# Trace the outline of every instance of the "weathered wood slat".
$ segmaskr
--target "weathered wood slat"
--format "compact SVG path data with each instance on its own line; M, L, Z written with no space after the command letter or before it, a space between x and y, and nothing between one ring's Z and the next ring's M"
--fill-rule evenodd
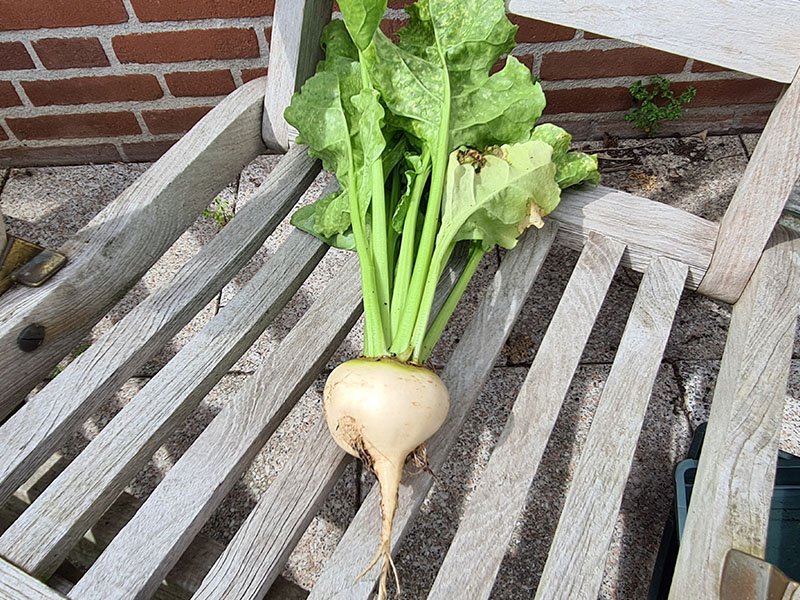
M284 152L294 138L293 130L284 119L283 112L289 106L292 96L307 78L312 75L322 54L319 42L323 28L331 18L332 0L276 0L269 53L269 76L266 82L262 131L263 139L269 148Z
M45 578L55 570L77 540L104 511L172 431L210 390L264 330L300 286L324 253L328 246L296 230L240 293L163 368L86 448L65 471L0 539L0 554L31 574Z
M224 554L208 574L195 599L225 598L232 600L260 599L283 569L289 555L334 484L349 457L338 448L327 431L327 427L320 421L301 450L291 455L288 462L256 506L228 546ZM441 279L434 304L440 306L454 285L466 261L465 248L457 248Z
M565 598L584 600L597 598L608 550L637 443L653 387L687 275L686 266L664 258L657 258L645 273L637 295L569 489L536 595L536 599Z
M507 255L462 337L442 375L453 400L447 422L428 443L428 456L433 472L439 470L450 453L460 430L510 332L554 239L557 225L550 221L542 231L529 230L518 246ZM328 562L309 598L324 600L369 598L377 579L377 571L373 570L356 583L356 578L371 558L378 540L380 523L378 490L374 486ZM400 490L398 508L394 523L393 550L397 547L433 483L432 477L425 472L407 477Z
M47 586L6 561L0 559L0 598L7 600L67 600L66 597L51 589Z
M265 149L259 134L263 105L263 78L249 83L228 96L115 201L88 223L75 238L61 249L69 258L67 265L44 287L12 290L0 297L0 373L15 373L14 377L0 377L0 421L10 413L24 398L91 329L104 313L136 283L142 275L187 228L218 191L238 176L242 168ZM33 321L45 327L45 342L34 353L24 353L17 347L17 336Z
M696 289L702 279L711 260L719 227L715 223L668 205L602 186L594 188L580 188L573 190L565 190L562 202L550 216L559 223L559 239L566 245L580 252L590 232L594 232L627 245L622 260L623 265L643 273L654 258L661 256L689 265L688 288Z
M267 491L202 583L192 600L253 600L262 598L280 573L293 549L324 501L349 460L331 438L324 420L320 419L308 437L309 442L300 455L301 459L287 464Z
M319 170L319 163L309 158L304 148L298 147L282 160L258 194L242 208L238 215L192 258L187 262L170 282L150 296L121 320L106 335L73 361L62 373L0 427L0 502L8 497L100 403L106 399L204 306L233 276L257 250L295 203ZM153 224L139 224L143 228L153 228Z
M489 597L498 571L512 536L516 520L524 508L525 501L577 366L624 249L623 244L592 234L581 255L517 398L504 431L493 452L479 484L472 496L428 598L432 600L459 598L478 600ZM497 512L498 500L502 498L502 511Z
M706 0L700 5L690 0L626 0L615 2L600 0L585 0L579 4L553 0L508 0L507 7L510 12L627 41L722 66L734 70L785 83L791 81L800 65L800 46L796 43L800 33L800 6L792 0L768 0L757 2Z
M692 496L701 499L690 506L670 595L672 599L695 598L702 600L718 597L720 576L726 553L732 548L763 558L789 367L800 300L800 243L789 230L777 228L744 294L733 308L730 327L713 398L710 416Z
M143 501L123 492L98 522L89 530L71 551L54 576L48 579L47 585L67 596L74 585L140 507ZM168 574L152 600L188 600L197 589L204 574L208 572L225 548L222 544L199 533L176 565ZM62 472L66 462L60 454L55 454L37 473L0 508L0 532L4 530L19 517L50 483ZM267 600L286 600L290 598L305 598L305 592L285 579L279 578L266 596Z
M699 292L730 303L737 301L750 277L800 175L800 76L799 74L774 109L721 222L715 251L708 270L699 287ZM793 24L797 27L799 14ZM795 42L795 47L800 49L800 43Z
M144 505L72 591L71 600L144 598L151 594L272 433L323 367L329 357L347 333L360 312L360 281L357 260L354 256L329 284L323 296L307 311L278 348L204 431L169 472Z

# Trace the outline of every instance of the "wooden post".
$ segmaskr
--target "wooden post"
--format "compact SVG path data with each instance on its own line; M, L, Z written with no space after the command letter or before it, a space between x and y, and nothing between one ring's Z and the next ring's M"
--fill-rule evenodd
M283 114L293 95L307 78L312 75L321 56L320 38L322 30L331 18L332 0L277 0L273 22L269 61L269 74L266 85L262 133L265 145L270 149L285 153L296 134L284 119Z
M721 223L715 250L707 272L698 289L699 292L729 303L737 301L754 270L800 174L800 75L795 75L794 80L773 111Z

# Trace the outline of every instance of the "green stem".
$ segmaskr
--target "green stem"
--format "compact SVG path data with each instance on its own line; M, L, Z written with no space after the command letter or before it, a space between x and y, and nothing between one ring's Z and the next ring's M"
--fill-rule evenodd
M414 362L423 363L427 361L433 349L438 342L448 322L465 291L469 282L477 269L485 253L480 242L472 242L467 262L453 288L425 334L424 340L421 345L417 346L418 351L413 358Z
M450 115L450 92L449 78L446 71L444 77L443 110L436 144L437 154L433 157L431 183L425 217L419 245L414 263L414 267L408 294L396 335L390 350L401 360L407 360L415 350L412 344L412 335L422 312L430 313L430 307L421 306L434 250L435 242L439 226L442 197L447 169Z
M417 221L421 199L430 171L430 153L426 148L421 155L422 168L414 180L409 201L409 206L403 223L401 242L395 277L391 307L392 331L392 339L395 339L402 312L405 307L414 265L414 260L416 248L416 239Z
M385 182L382 159L379 157L370 164L371 192L371 198L370 207L372 216L371 239L372 258L375 272L375 282L377 286L377 299L381 316L380 325L383 331L384 340L391 340L390 307L390 277L388 251ZM363 58L360 62L363 89L374 90Z
M395 230L391 223L391 217L388 217L390 221L387 229L388 233L388 254L389 264L390 286L393 290L395 263L397 255L396 251L399 234ZM393 216L397 208L401 193L401 174L398 166L391 171L391 184L389 204L389 209L387 216L391 215Z
M348 177L348 196L355 246L359 261L362 283L362 290L365 322L364 329L364 355L368 357L384 356L386 347L382 324L375 280L375 274L370 247L366 236L366 232L355 184L353 153L348 151L349 172Z

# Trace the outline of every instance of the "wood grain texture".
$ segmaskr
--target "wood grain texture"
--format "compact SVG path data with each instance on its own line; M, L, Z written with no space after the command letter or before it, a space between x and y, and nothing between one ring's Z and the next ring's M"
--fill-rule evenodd
M583 351L624 249L624 245L592 233L566 288L514 405L506 426L494 450L477 488L473 493L428 598L434 600L465 598L476 600L488 598L512 535L517 518L524 508L527 495Z
M716 247L708 271L698 289L699 292L729 303L737 301L750 277L800 175L800 74L776 105L762 134L727 210L721 221ZM800 42L794 45L800 49Z
M273 150L286 151L296 134L283 117L284 110L289 106L292 95L299 90L303 82L314 73L317 62L322 58L322 50L319 42L323 28L331 18L332 0L277 0L274 13L269 54L269 70L264 97L263 128L262 135L267 146Z
M668 205L602 186L592 188L587 186L572 190L565 190L560 205L550 216L559 223L559 239L566 245L578 251L582 249L589 234L594 232L627 245L622 260L623 265L643 273L655 257L662 256L689 265L688 288L695 289L700 283L711 260L719 227L715 223Z
M440 470L454 446L458 434L510 332L554 239L557 225L550 220L542 231L529 230L518 246L506 256L446 367L441 376L453 400L447 421L428 444L428 455L433 472ZM356 578L372 557L379 535L380 520L378 490L373 487L324 569L310 596L310 600L369 599L377 580L377 570L373 569L357 582ZM433 483L432 477L425 472L406 477L400 490L392 543L395 551Z
M52 574L79 538L103 513L127 484L144 466L155 451L260 335L297 290L327 249L323 243L299 231L294 231L289 238L248 284L140 391L7 532L0 537L0 554L30 573L43 579Z
M86 571L140 507L143 501L123 492L98 522L85 534L71 551L56 573L46 581L49 586L67 596L74 584ZM204 574L208 572L226 547L202 534L198 534L176 565L169 573L154 596L154 600L188 600L198 588ZM64 469L66 462L62 455L56 454L10 498L6 504L0 507L0 533L20 516L41 493ZM305 598L305 593L300 588L280 577L266 595L267 600L281 600Z
M585 0L579 4L554 0L507 0L507 7L510 12L623 40L700 60L741 72L785 83L791 81L800 65L800 46L796 43L800 35L800 5L792 0L764 0L757 2L738 0L705 0L701 6L691 0L625 0L614 2L599 0Z
M728 338L721 362L693 493L704 501L691 503L669 598L677 600L689 597L705 600L718 597L720 576L726 553L732 548L763 558L789 367L800 301L800 245L794 232L777 228L749 284L733 308Z
M134 517L71 592L72 600L140 599L149 597L269 437L324 366L326 361L347 333L360 312L360 281L357 259L354 255L329 284L323 295L304 315L276 350L216 417L175 465Z
M219 190L237 177L243 167L265 149L259 134L263 104L263 79L250 82L226 98L215 108L116 200L87 224L62 250L69 258L68 264L43 287L10 290L0 298L0 373L14 372L15 377L0 377L0 422L14 409L31 389L50 373L59 361L80 342L107 310L133 286L143 274L196 218ZM16 344L18 334L32 322L44 325L45 342L33 353L23 353Z
M350 458L334 442L321 418L308 436L308 443L281 471L202 583L192 600L253 600L262 598L284 567L288 557L325 500Z
M606 555L617 518L630 468L653 387L687 275L687 266L665 258L657 258L646 271L635 300L567 494L561 515L535 597L539 599L566 598L577 600L593 600L597 598L606 560Z
M258 249L295 203L319 170L319 162L309 158L304 148L298 147L283 159L267 179L263 187L219 233L182 267L172 280L133 309L104 336L78 357L55 379L0 427L0 501L8 497L19 484L70 435L101 402L105 401L145 362L201 309L221 289ZM141 228L154 229L152 224L140 223Z
M4 560L0 559L0 597L4 600L67 600L66 597L51 589L46 585Z

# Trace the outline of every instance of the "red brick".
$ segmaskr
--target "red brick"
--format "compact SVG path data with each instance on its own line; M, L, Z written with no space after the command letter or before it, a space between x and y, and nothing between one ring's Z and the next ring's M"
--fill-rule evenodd
M259 56L259 49L255 31L251 29L242 29L229 28L223 29L177 31L136 34L113 37L112 43L119 60L124 63L166 63L199 60L220 59L253 58Z
M517 43L562 41L572 39L576 33L575 29L553 24L515 15L509 15L509 19L519 27L516 37Z
M33 46L43 65L49 69L67 69L72 68L109 66L109 62L101 43L97 38L47 38L34 41Z
M761 131L765 126L771 114L772 110L761 110L748 113L741 116L740 119L741 129L748 131Z
M729 69L701 61L694 60L691 71L694 72L717 72L728 71Z
M384 34L396 43L399 39L397 32L408 24L408 19L386 19L381 22L380 27Z
M8 81L0 81L0 108L4 108L23 105L13 85Z
M22 81L21 84L32 103L37 106L89 104L109 102L154 100L163 97L163 92L155 76L148 74L133 74L129 75L116 75L96 77L81 77L59 80Z
M694 107L713 106L724 106L732 104L765 104L775 102L783 89L783 85L776 82L760 79L724 79L720 80L704 80L675 84L673 88L677 95L691 85L697 89L697 93L690 106Z
M545 112L549 114L567 113L571 112L580 113L591 113L627 110L634 104L627 88L623 87L599 88L588 88L584 87L572 89L545 90L547 105Z
M102 137L113 137L125 135L132 135L141 133L141 129L134 115L129 112L112 112L108 113L98 113L51 115L20 118L7 118L6 123L19 139L64 139Z
M0 150L0 166L11 167L40 166L67 165L78 165L92 163L104 163L121 161L121 157L113 144L94 144L92 145L64 146L30 147L24 146Z
M4 42L0 43L0 70L14 70L31 69L35 68L33 61L23 43L18 42Z
M620 76L640 76L681 72L687 59L678 56L647 48L624 48L620 49L558 52L544 54L540 77L544 80L587 79Z
M413 0L389 0L388 4L388 8L398 9L407 7L415 1Z
M274 11L275 0L193 0L187 1L165 0L132 0L134 11L141 21L175 21L218 18L257 17L272 15Z
M9 137L5 131L1 126L0 129L0 141L5 141L9 139Z
M243 82L246 83L252 80L257 78L266 76L268 72L267 67L263 68L242 69L241 74Z
M613 39L603 35L597 34L591 32L585 31L583 37L588 40L603 39Z
M149 162L157 160L160 157L175 144L177 140L163 140L161 141L138 142L132 143L124 143L122 146L123 150L129 161L134 162Z
M179 72L166 74L165 78L171 92L176 96L186 96L193 97L226 95L235 89L235 84L231 73L227 70L217 70L215 71Z
M69 27L120 23L128 21L128 14L121 0L28 0L24 2L16 0L0 0L0 30L14 30Z
M187 131L214 107L191 107L187 108L143 111L143 117L150 131L154 134L177 133L183 133Z

